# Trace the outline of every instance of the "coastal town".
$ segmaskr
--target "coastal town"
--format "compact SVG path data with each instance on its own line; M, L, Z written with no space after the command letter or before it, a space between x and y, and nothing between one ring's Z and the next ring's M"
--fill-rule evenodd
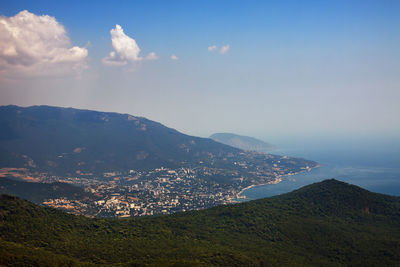
M154 215L203 209L218 205L230 204L246 200L243 191L256 185L280 183L283 176L295 174L301 172L308 171L318 166L313 162L278 156L271 156L271 160L265 168L254 172L251 177L241 176L240 169L250 168L244 162L232 162L233 166L241 166L228 172L224 169L212 168L201 166L190 168L183 167L175 169L162 167L146 171L129 170L125 173L119 172L110 172L104 173L102 179L76 176L77 177L61 177L53 176L47 177L45 182L50 183L58 182L70 184L83 188L87 196L81 199L65 198L48 199L41 204L48 206L62 209L71 213L93 217L124 217ZM229 180L229 183L219 182Z

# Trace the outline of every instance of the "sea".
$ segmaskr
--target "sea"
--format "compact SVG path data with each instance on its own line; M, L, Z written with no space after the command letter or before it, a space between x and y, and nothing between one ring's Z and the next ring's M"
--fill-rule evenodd
M318 162L321 166L308 172L304 172L296 175L288 176L283 177L282 183L274 184L270 184L253 187L246 190L242 194L249 200L273 196L289 192L304 186L327 179L335 179L359 186L370 191L389 195L400 196L400 139L380 138L370 138L366 139L354 138L342 138L338 139L315 139L291 140L281 141L277 149L269 152L273 154L304 158Z

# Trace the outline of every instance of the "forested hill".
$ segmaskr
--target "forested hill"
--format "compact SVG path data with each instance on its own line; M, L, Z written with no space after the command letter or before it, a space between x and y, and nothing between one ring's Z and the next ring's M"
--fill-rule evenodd
M181 213L165 216L124 219L92 219L70 215L54 209L39 206L15 197L1 195L0 200L0 265L21 265L94 264L107 266L114 265L143 264L162 266L170 265L211 266L260 266L396 266L400 261L400 198L372 193L358 187L334 180L326 180L283 195L234 205L220 206L206 210Z

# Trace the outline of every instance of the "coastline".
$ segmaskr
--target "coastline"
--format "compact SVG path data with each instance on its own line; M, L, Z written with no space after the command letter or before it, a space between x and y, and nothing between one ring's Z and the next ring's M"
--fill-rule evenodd
M277 184L283 181L283 178L290 176L298 175L298 174L306 172L306 171L310 172L314 169L321 167L323 165L321 165L317 163L317 165L313 167L308 170L304 170L291 174L282 175L278 175L275 180L267 182L268 183L254 184L253 184L244 188L237 193L236 198L239 199L246 199L248 198L244 195L242 195L245 191L251 188L258 186L262 186L270 184ZM235 200L234 202L236 202Z

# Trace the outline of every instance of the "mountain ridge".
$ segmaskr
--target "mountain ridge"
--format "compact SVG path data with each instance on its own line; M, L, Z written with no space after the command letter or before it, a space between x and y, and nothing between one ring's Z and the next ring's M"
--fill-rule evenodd
M211 151L225 150L229 152L235 152L239 151L227 146L223 146L209 139L190 136L146 118L112 112L104 112L80 109L45 106L20 107L16 106L0 106L0 124L3 130L0 139L3 144L0 148L0 152L3 152L3 158L6 150L10 150L12 156L29 152L34 154L34 150L38 150L42 146L52 156L44 159L37 157L39 162L48 169L56 167L58 163L56 157L64 156L63 153L76 156L89 153L92 158L100 151L109 150L111 154L124 153L129 149L136 152L127 161L131 165L114 162L117 169L125 168L146 168L146 163L152 167L172 164L169 158L174 156L183 161L186 156L196 158L195 153L204 153L205 148ZM200 142L204 147L197 151L196 142ZM85 171L93 171L100 168L105 171L100 165ZM95 151L94 142L103 146ZM53 143L54 147L45 146L45 141ZM27 140L23 143L14 141L18 138ZM63 143L53 142L61 138L65 139ZM152 158L155 164L150 163L146 158ZM63 133L62 131L75 135L76 138ZM103 163L107 164L106 159L97 159ZM88 151L88 145L92 144L92 151ZM191 149L196 150L191 154L187 152ZM42 161L51 161L50 166ZM165 151L170 151L170 155L165 155ZM143 133L147 131L152 131L148 135ZM29 133L33 136L27 136L24 131ZM166 148L170 143L175 146ZM35 146L32 141L39 143ZM44 129L37 129L40 127L47 127ZM113 143L108 147L106 143ZM94 136L97 140L91 140ZM131 141L123 143L127 139ZM178 139L182 139L182 144Z

